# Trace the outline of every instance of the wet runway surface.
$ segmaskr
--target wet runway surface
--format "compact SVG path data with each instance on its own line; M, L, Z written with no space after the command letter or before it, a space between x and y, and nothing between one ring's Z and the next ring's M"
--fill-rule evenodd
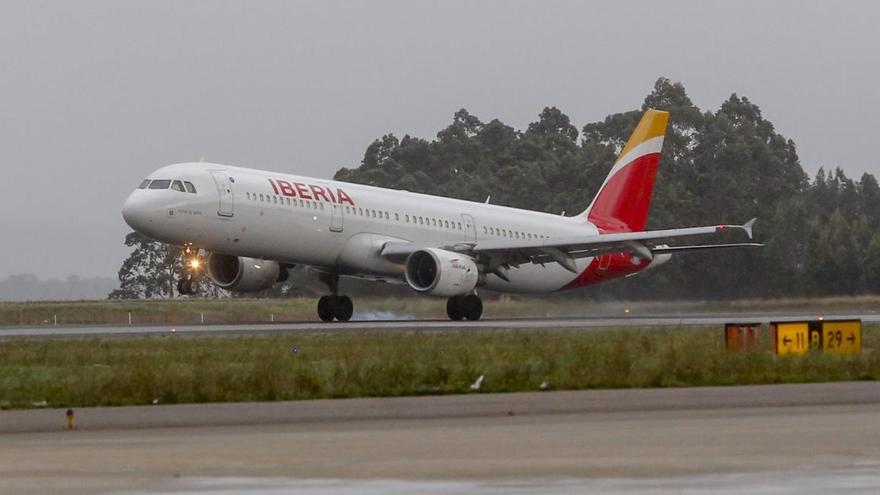
M238 335L315 333L399 330L442 331L468 329L479 330L499 329L526 330L540 329L544 330L622 327L661 327L722 325L727 322L743 322L766 323L773 321L792 321L813 320L819 317L842 319L861 319L864 323L880 322L880 314L871 313L861 314L755 313L741 312L737 313L662 315L615 316L547 318L487 319L473 322L469 321L455 322L447 320L380 320L340 322L303 322L264 324L194 325L172 325L150 326L128 325L9 327L0 327L0 338L71 338L94 337L142 337L167 335L171 333L196 336L201 335L233 336Z
M585 391L235 404L215 404L82 409L76 411L80 429L65 431L63 410L0 411L0 467L3 490L13 493L98 493L337 494L362 493L372 494L633 493L643 494L692 493L875 493L880 471L880 382L670 389Z

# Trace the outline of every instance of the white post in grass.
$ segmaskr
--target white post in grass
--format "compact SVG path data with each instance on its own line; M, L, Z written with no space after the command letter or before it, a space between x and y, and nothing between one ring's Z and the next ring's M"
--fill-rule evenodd
M204 312L201 312L200 315L200 320L201 324L204 324Z
M128 312L128 324L129 326L132 325L132 316L131 312Z
M275 320L274 317L274 313L270 314L270 320L273 324Z
M53 317L54 322L54 326L57 326L58 324L57 314L54 314Z

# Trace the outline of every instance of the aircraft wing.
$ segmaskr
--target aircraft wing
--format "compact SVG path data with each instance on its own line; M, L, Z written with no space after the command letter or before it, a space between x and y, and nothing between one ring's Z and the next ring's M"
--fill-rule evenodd
M575 259L611 253L628 252L644 259L653 259L654 254L668 254L701 250L763 246L757 243L712 244L669 246L660 242L686 237L717 234L729 230L742 230L752 239L752 227L756 218L741 225L721 225L675 229L562 237L547 239L494 239L464 242L446 246L427 246L403 242L391 242L384 245L381 254L389 259L404 260L411 252L428 247L440 248L471 255L492 268L504 265L516 267L521 264L556 262L572 272L577 272Z

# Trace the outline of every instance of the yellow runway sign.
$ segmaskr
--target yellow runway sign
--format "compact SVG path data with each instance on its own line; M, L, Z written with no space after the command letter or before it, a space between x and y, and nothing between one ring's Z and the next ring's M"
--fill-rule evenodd
M774 349L778 355L804 355L810 350L809 339L809 323L805 322L790 322L788 323L773 323L773 329Z
M861 321L857 320L850 321L822 321L822 348L823 352L837 354L856 354L860 352L861 348Z

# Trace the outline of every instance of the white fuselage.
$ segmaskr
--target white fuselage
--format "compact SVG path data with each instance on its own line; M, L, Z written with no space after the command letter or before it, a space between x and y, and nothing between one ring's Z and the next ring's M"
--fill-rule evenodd
M390 281L404 281L403 265L383 258L379 252L387 241L407 241L421 247L438 247L489 239L549 239L577 234L597 234L597 228L582 217L570 217L388 189L245 168L203 163L183 163L161 168L149 175L149 179L164 179L190 182L195 188L195 193L170 189L136 189L127 200L123 212L126 222L136 230L159 241L177 245L191 244L212 252L269 260L292 265L306 265L343 275ZM495 290L515 292L549 292L563 288L579 276L556 263L537 265L528 263L509 271L509 282L489 273L485 279L485 287ZM580 274L592 261L592 257L575 260Z

